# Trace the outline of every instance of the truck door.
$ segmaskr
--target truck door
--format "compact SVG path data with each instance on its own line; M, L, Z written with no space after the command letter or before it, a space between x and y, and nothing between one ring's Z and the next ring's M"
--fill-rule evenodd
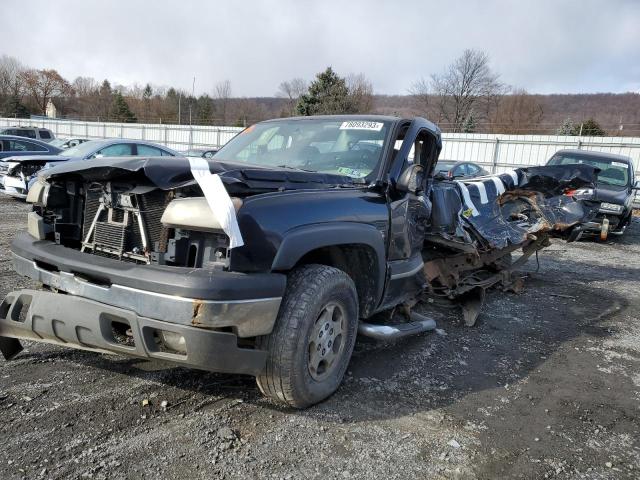
M406 299L415 297L417 291L421 290L425 282L422 270L423 262L421 254L427 225L431 212L430 192L432 184L432 175L440 146L439 137L426 128L415 128L413 123L396 141L398 149L390 169L390 183L388 191L388 198L390 213L390 231L388 253L388 277L383 304L396 305ZM394 187L394 183L411 165L421 165L423 174L421 184L413 191L401 191Z

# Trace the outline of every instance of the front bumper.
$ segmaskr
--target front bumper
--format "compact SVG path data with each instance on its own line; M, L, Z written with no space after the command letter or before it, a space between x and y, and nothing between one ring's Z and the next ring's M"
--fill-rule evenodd
M27 188L24 181L19 178L6 175L0 175L0 192L4 193L13 197L22 199L26 199L27 193Z
M605 224L608 231L614 234L621 227L623 231L625 226L619 227L622 221L622 215L610 213L598 213L594 219L581 225L582 230L587 233L596 233L601 232Z
M255 374L262 369L267 352L238 347L238 339L269 334L275 324L287 278L281 274L251 274L165 266L132 264L77 251L46 240L38 240L27 234L18 234L12 244L13 265L16 271L49 287L53 292L28 290L9 293L0 307L0 350L9 358L19 345L16 339L28 339L85 349L149 358L160 358L196 368L214 371ZM183 336L187 354L168 353L158 347L157 334L162 331ZM128 326L132 333L134 346L125 346L116 342L109 326L114 321Z
M52 271L39 266L37 261L25 258L12 253L14 270L21 275L31 278L57 291L107 304L116 307L130 310L141 316L158 319L177 324L211 328L230 328L240 337L253 337L270 333L275 322L282 297L273 297L231 300L208 300L171 295L117 284L97 284L92 282L85 276L63 271Z
M0 350L6 358L10 358L22 349L17 339L26 339L104 353L113 353L148 359L159 359L186 366L210 371L258 375L262 370L266 361L267 351L238 347L237 336L232 333L214 331L142 317L130 311L79 297L34 290L19 290L8 295L0 305ZM180 353L167 350L159 340L161 332L170 332L183 337L185 352ZM114 325L128 326L130 338L124 343L114 332Z

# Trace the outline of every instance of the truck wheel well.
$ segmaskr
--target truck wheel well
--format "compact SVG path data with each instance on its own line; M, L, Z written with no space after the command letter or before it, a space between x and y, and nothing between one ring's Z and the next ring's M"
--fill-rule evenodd
M330 266L340 269L349 275L355 284L358 297L360 317L366 318L372 314L376 306L377 300L377 291L378 261L375 251L371 247L361 244L346 244L319 248L307 253L296 263L295 267L311 264L318 264Z

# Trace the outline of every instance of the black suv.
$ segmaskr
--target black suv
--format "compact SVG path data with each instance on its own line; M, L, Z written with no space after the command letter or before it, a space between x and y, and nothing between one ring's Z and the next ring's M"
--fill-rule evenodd
M636 192L640 186L636 183L633 163L630 157L602 152L571 149L565 149L555 153L546 164L551 166L572 165L587 165L599 169L596 182L592 188L577 189L572 193L575 198L598 210L598 214L591 220L581 225L581 230L588 234L598 234L603 241L610 234L622 235L632 219L632 206Z

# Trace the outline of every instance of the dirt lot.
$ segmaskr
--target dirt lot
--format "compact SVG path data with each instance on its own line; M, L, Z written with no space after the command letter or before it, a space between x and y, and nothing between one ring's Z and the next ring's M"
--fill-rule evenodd
M470 329L454 325L446 312L436 312L441 331L389 345L360 341L344 384L337 394L322 404L305 411L289 411L261 398L252 378L190 371L165 365L77 351L39 344L30 344L14 362L0 361L0 478L316 478L640 478L640 223L637 219L625 237L603 244L585 241L569 245L558 242L541 254L539 272L528 275L526 292L520 295L492 292L478 326ZM26 204L0 197L0 295L30 283L12 273L8 245L13 234L24 226ZM535 260L526 267L535 271Z

